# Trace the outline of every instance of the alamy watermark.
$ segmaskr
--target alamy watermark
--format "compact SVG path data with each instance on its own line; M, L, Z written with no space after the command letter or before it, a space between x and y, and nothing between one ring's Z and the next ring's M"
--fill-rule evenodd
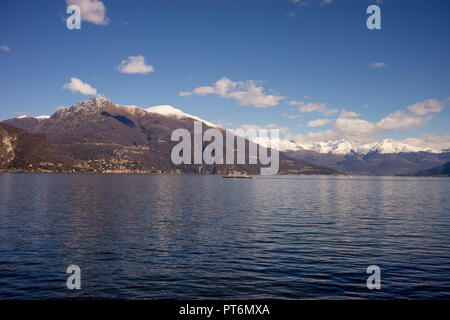
M80 290L81 288L81 270L79 266L75 265L71 265L66 269L66 273L71 274L68 278L66 282L66 285L69 290Z
M370 265L372 266L368 266L366 272L371 275L367 278L366 284L368 289L371 290L375 289L380 290L381 288L381 270L379 266L375 265Z
M217 164L242 165L246 164L253 165L259 164L267 167L261 167L260 172L261 175L273 175L278 173L279 167L279 129L246 129L234 129L226 130L225 139L222 131L215 128L209 128L202 134L202 121L194 121L194 128L193 141L189 130L180 128L173 131L171 137L171 141L180 141L173 148L171 152L171 160L175 165L186 164L196 164L200 165L204 163L208 165ZM253 142L257 139L262 139L270 142L267 148ZM211 142L207 145L203 150L203 142ZM248 145L248 157L246 150L246 145Z
M66 25L69 30L77 29L81 29L81 10L79 6L75 5L71 5L67 7L66 13L70 15L66 20Z
M381 10L379 6L377 5L371 5L367 8L366 12L367 14L371 14L368 18L366 22L366 25L369 30L372 30L377 29L377 30L381 29Z

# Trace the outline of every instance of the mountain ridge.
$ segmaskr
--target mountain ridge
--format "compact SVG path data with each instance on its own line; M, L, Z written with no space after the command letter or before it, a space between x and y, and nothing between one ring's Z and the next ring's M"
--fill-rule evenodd
M173 164L170 157L173 146L179 143L171 141L171 133L178 128L186 128L192 135L194 121L201 121L204 128L218 127L207 121L185 113L180 110L167 105L143 109L136 106L126 106L115 104L107 98L98 97L82 101L70 107L58 110L49 119L19 118L6 120L4 123L36 133L43 133L48 137L49 141L65 154L79 162L80 170L99 172L113 172L198 173L226 173L232 170L238 170L245 171L251 174L259 174L261 165L239 164L223 165L218 164L208 165L204 163L200 165L183 164L178 166ZM290 157L280 152L280 174L341 174L336 170ZM224 134L226 129L219 128ZM247 139L246 146L250 143Z
M278 143L280 147L279 151L295 151L304 150L315 151L319 153L329 153L343 155L355 153L364 155L369 153L376 152L381 154L398 153L428 152L433 153L443 153L448 152L448 148L444 148L440 150L433 149L428 147L422 147L422 148L414 146L392 139L382 139L384 140L359 145L355 145L345 139L320 141L308 144L298 143L291 139L279 139ZM254 141L263 145L268 145L269 139L258 139Z

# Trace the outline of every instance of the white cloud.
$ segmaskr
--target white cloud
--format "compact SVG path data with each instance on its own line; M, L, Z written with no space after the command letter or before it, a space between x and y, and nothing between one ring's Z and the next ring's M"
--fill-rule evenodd
M71 77L71 82L64 84L63 88L69 90L73 93L78 92L85 95L97 95L97 90L89 85L89 84L83 82L79 79L75 77Z
M291 17L295 17L295 13L293 12L289 12L285 14L287 15L285 16Z
M408 107L408 110L416 115L422 116L431 113L437 113L444 109L445 105L440 101L436 99L429 99L422 102L418 103L417 103Z
M377 69L386 67L387 65L386 63L382 62L374 62L370 64L370 67L373 68Z
M335 113L339 111L339 109L329 109L327 108L325 103L309 103L305 105L300 107L299 110L299 111L304 112L317 112L321 113L325 115L330 115Z
M129 74L144 74L155 71L152 65L147 65L144 56L140 55L138 56L130 56L126 59L121 61L121 62L118 68L117 68L119 72Z
M8 52L12 52L11 51L10 47L5 45L1 45L0 47L0 51Z
M182 97L184 97L192 95L194 93L190 92L180 91L179 95Z
M380 120L376 122L371 122L367 120L341 116L335 121L333 126L328 130L316 132L311 132L305 135L300 134L293 138L300 143L312 143L325 140L335 140L346 139L357 145L366 143L376 140L381 133L384 133L399 130L403 131L422 127L430 121L434 116L427 113L438 112L443 108L436 108L439 104L437 100L430 104L428 100L406 108L406 110L398 110L384 117ZM439 144L439 138L433 137L433 142L430 135L427 141L416 141L416 144L405 142L405 143L419 146L418 144L422 143L431 147L431 143ZM319 125L322 122L318 121L310 123ZM441 144L448 144L445 139Z
M409 145L421 148L430 148L434 150L440 151L444 149L450 149L450 136L446 135L432 134L425 134L418 138L408 138L401 141L402 142Z
M293 100L288 102L289 105L298 106L302 106L306 103L303 101L297 101Z
M360 116L362 114L350 111L348 111L345 109L343 109L340 114L339 116L342 117L347 117L347 118L349 117L356 118Z
M258 130L263 129L263 127L259 125L249 124L242 124L238 129L246 130L255 129L253 130Z
M290 134L290 128L286 127L280 127L276 124L272 124L274 123L263 126L252 124L244 124L238 127L238 129L247 130L253 129L254 130L259 130L263 129L267 130L272 129L278 129L280 133L286 135L286 134Z
M333 0L289 0L296 5L301 6L308 6L313 4L316 3L320 5L330 4L331 3L335 1Z
M308 122L307 125L309 127L316 127L323 126L331 122L333 120L329 119L316 119L318 120L313 120Z
M103 2L99 0L66 0L67 6L72 5L76 5L80 7L81 20L90 22L97 25L106 25L111 21L106 15L106 8Z
M195 88L192 92L181 91L179 96L186 96L195 95L204 96L214 94L224 98L229 98L234 99L242 106L252 106L260 108L264 108L278 105L280 100L285 99L285 97L263 93L264 89L258 82L250 80L245 82L235 82L225 77L223 77L215 82L213 86L203 86Z
M423 117L419 117L413 114L400 110L390 114L375 124L379 130L405 130L415 128L419 128L426 124L430 120L432 119L432 116Z

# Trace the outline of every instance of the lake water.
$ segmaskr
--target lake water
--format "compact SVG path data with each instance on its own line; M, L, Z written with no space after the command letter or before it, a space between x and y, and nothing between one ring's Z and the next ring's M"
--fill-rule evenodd
M213 175L141 175L21 174L0 174L0 298L40 299L68 297L146 299L175 298L181 299L214 298L248 299L255 298L307 299L352 298L375 299L384 298L450 298L450 178L437 178L288 176L282 177L256 177L252 179L226 179ZM66 286L66 267L74 264L81 268L81 291L69 291ZM372 264L381 268L381 290L370 290L366 288L367 268Z

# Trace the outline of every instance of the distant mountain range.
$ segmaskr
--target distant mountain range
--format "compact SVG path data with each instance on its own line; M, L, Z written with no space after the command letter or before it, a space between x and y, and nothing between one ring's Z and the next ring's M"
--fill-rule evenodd
M450 162L448 162L444 164L427 170L423 170L415 173L414 175L417 176L427 176L446 177L450 177Z
M145 109L135 106L118 105L105 98L93 98L81 102L69 108L60 109L51 116L31 117L21 117L4 121L3 125L20 128L20 132L39 133L43 139L47 138L54 147L54 157L59 157L62 161L51 161L63 165L68 164L68 171L95 172L120 172L217 173L223 174L233 170L245 171L251 174L258 174L260 170L260 165L216 165L190 165L186 164L178 165L173 164L171 160L171 150L177 143L170 140L171 134L175 129L184 128L193 133L194 121L202 121L205 130L211 127L215 127L224 132L226 131L209 122L188 114L170 106L158 106ZM280 151L280 174L323 174L336 175L340 173L336 170L302 160L289 157L286 153ZM0 154L12 158L11 152L5 152L8 148L4 142ZM39 148L33 148L33 152L39 152ZM26 160L24 167L28 168ZM250 142L246 140L247 147Z
M93 98L78 103L72 107L60 109L51 116L30 117L24 116L4 121L1 128L2 138L0 148L1 170L6 167L20 169L59 170L90 172L167 172L190 173L217 173L224 174L232 170L239 170L258 175L260 171L260 165L174 165L171 160L171 151L176 142L170 141L171 133L178 128L184 128L193 133L193 121L201 121L205 129L215 127L225 133L225 129L168 105L145 108L115 104L105 98ZM419 148L389 139L356 147L346 140L317 142L311 145L300 145L290 140L280 139L280 174L321 174L336 175L341 173L355 175L427 175L426 170L443 165L450 160L450 152ZM15 154L13 162L9 144L12 136L16 136ZM253 141L263 146L267 146L267 140L258 139Z
M413 175L420 171L429 169L433 167L441 165L450 160L450 149L436 150L429 148L420 148L390 139L385 139L379 142L369 143L357 146L344 139L335 141L323 141L310 144L300 144L292 140L284 139L279 139L279 150L283 150L288 155L294 158L315 163L338 170L346 174L359 175ZM264 146L268 146L268 139L259 139L252 140Z
M423 152L438 153L450 152L450 149L435 150L435 149L424 147L423 148L409 145L392 139L385 139L381 141L359 145L360 146L354 145L349 141L344 139L332 141L322 141L306 144L299 143L291 139L280 139L278 142L280 151L294 151L303 150L314 151L320 153L330 153L340 155L355 154L355 153L363 155L376 152L382 154L405 153ZM268 139L257 138L254 141L263 145L267 145Z
M306 150L301 150L297 151L289 151L285 153L294 158L315 163L335 169L347 174L358 175L412 175L419 171L429 169L441 165L450 160L450 152L439 153L419 152L382 153L375 151L370 152L366 154L352 153L346 154L320 153L316 151Z

